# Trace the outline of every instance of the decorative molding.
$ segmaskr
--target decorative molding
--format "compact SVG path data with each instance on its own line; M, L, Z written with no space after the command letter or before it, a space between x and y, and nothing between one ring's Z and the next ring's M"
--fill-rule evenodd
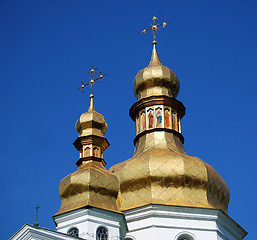
M214 209L200 208L187 207L173 206L159 205L155 204L152 204L134 209L124 211L125 217L129 227L129 233L133 233L133 235L143 230L155 228L156 229L174 229L175 232L179 230L184 231L189 231L198 232L206 233L208 236L208 233L214 233L222 239L243 239L247 234L247 232L235 222L225 213L221 210ZM179 220L178 224L173 225L175 220ZM195 221L200 221L196 225ZM140 221L140 225L136 223Z
M136 136L134 139L134 146L136 146L136 144L140 137L149 133L154 132L161 132L165 131L163 132L168 132L172 133L177 137L179 138L182 144L184 144L184 138L182 134L172 129L164 128L155 128L151 129L145 130L137 135Z
M129 114L132 120L135 121L137 113L146 107L150 107L156 105L160 105L169 106L173 108L177 111L180 119L182 119L185 114L185 111L186 109L182 102L181 102L174 98L162 95L158 96L154 96L143 98L132 105L132 106L129 110Z
M53 217L56 224L64 223L64 222L80 218L81 217L87 217L89 220L89 217L93 216L94 217L102 218L113 221L119 221L124 217L122 213L114 212L101 209L97 208L90 207L86 208L87 207L83 208L64 213Z
M79 240L83 238L75 237L71 236L67 234L59 232L49 229L36 226L33 226L29 224L25 224L22 228L11 237L10 240L29 240L33 239L42 240L72 240L76 239Z

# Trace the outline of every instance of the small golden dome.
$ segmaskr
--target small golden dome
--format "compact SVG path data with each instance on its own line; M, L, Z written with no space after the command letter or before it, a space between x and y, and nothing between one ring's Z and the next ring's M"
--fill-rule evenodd
M59 211L54 215L57 215L87 206L94 207L116 212L119 212L120 203L119 198L119 182L116 176L105 169L105 162L103 158L103 151L110 145L104 135L107 129L107 125L103 115L96 112L93 105L93 93L89 96L91 100L88 112L82 114L76 123L76 128L80 136L75 140L74 145L80 153L80 159L77 161L78 169L61 180L59 187L59 193L61 200L61 206Z
M118 209L120 204L118 194L119 196L119 182L116 176L105 169L101 162L93 161L87 161L82 163L77 170L61 180L59 187L59 192L61 200L61 207L56 215L83 207L88 206L96 207L108 210L120 212Z
M172 70L165 66L163 66L158 56L156 48L156 42L154 42L151 60L147 67L139 71L134 80L133 85L134 93L138 100L149 96L158 95L164 95L176 98L179 92L180 83L176 75Z
M133 157L112 167L110 171L116 175L120 181L121 201L121 211L127 210L149 204L158 204L180 206L197 207L219 209L227 212L230 196L229 189L225 182L213 168L199 158L188 156L178 138L169 133L161 133L157 134L158 141L156 140L156 133L144 135L140 140ZM144 143L149 142L149 144Z
M94 110L93 103L93 96L91 99L91 103L88 112L83 113L77 121L75 125L76 129L79 134L80 138L82 136L95 135L103 137L105 133L107 130L107 124L102 114L98 113Z

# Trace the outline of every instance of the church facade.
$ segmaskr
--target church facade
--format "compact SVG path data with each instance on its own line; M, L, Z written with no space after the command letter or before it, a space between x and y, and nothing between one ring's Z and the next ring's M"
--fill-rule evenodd
M90 105L89 110L81 115L76 124L76 129L79 135L73 144L79 152L78 169L60 181L59 189L61 205L59 210L53 217L56 227L56 231L51 230L37 226L26 224L10 238L14 240L23 239L75 239L100 240L155 240L159 239L182 240L241 240L247 235L246 231L230 218L227 212L230 199L229 189L225 182L213 168L199 158L188 156L183 146L184 139L181 132L181 120L185 114L185 108L182 102L176 99L179 92L180 83L175 73L167 67L163 66L158 56L156 46L156 40L154 39L151 60L149 65L137 73L133 83L134 93L138 100L130 109L129 113L136 126L136 136L134 140L135 149L133 157L106 170L103 155L104 150L110 145L104 135L107 129L107 125L103 116L95 111L93 100L94 96L92 90L90 96ZM92 69L90 85L93 85L95 80L104 77L93 78L94 69Z

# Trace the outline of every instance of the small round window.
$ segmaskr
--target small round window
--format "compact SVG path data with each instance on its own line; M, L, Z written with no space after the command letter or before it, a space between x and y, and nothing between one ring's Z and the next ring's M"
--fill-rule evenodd
M77 237L79 236L79 232L78 228L72 227L74 228L72 228L68 230L68 234L72 236Z

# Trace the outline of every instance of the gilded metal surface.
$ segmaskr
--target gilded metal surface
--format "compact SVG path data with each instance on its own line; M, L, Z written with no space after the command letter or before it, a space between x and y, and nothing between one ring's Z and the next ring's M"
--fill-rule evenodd
M151 96L158 95L163 95L172 97L176 98L178 94L180 85L179 81L177 77L173 71L167 67L163 66L160 61L156 48L156 44L153 44L153 48L151 60L149 66L139 71L134 80L133 85L134 92L135 96L139 99Z
M92 145L99 146L103 152L109 145L110 145L108 141L105 137L101 137L93 135L84 137L79 137L75 140L73 144L79 152L81 150L83 146L88 145Z
M78 88L82 90L82 92L84 92L84 88L89 85L90 85L91 89L91 91L90 98L94 96L93 93L93 85L94 85L96 81L100 79L102 82L102 80L105 75L106 74L102 74L100 71L100 76L97 78L94 77L94 73L97 69L94 69L92 66L92 69L90 71L91 77L90 81L85 84L82 81L82 84L80 88Z
M142 33L146 33L148 31L152 31L153 33L153 44L156 44L157 43L156 38L156 31L161 27L163 27L163 30L168 23L164 21L163 22L162 24L157 24L156 21L158 18L155 16L154 15L152 19L153 23L151 27L152 28L145 28L140 32Z
M86 161L81 164L77 170L61 180L59 187L59 192L61 200L61 208L56 215L83 207L87 206L91 206L109 210L119 212L119 182L116 176L111 173L105 169L101 162L93 161Z
M103 158L103 151L110 145L104 135L107 129L107 125L103 115L97 113L94 109L92 88L93 82L91 84L90 105L88 112L82 114L76 123L76 128L80 136L75 140L74 144L78 151L80 151L80 159L77 161L78 169L60 181L59 192L61 200L61 207L56 215L71 211L83 207L90 206L118 212L120 204L119 199L119 182L116 176L105 169L104 165L106 164ZM93 78L93 74L94 68L91 71L91 81L98 80ZM103 78L101 74L99 78Z
M88 112L82 114L80 117L77 121L75 126L77 131L78 131L80 137L83 136L91 135L104 136L104 135L107 130L107 124L102 114L98 113L92 108L91 107L89 108ZM93 104L93 98L91 98L91 102L90 107Z
M121 211L149 204L159 204L209 208L220 209L227 212L228 205L230 197L229 189L224 181L213 168L203 161L195 157L188 156L185 151L183 146L178 137L171 133L161 132L152 132L140 137L136 145L135 152L132 158L126 161L120 163L112 167L110 171L116 175L120 181L121 201Z

